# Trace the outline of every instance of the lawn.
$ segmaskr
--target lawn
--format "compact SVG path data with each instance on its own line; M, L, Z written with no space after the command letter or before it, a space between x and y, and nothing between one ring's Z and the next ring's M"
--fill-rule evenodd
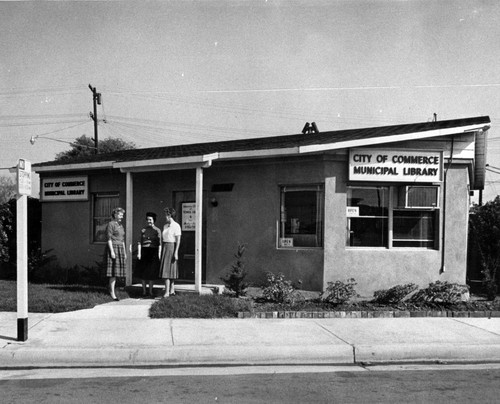
M473 311L500 311L500 298L498 297L493 301L488 301L478 296L472 296L471 301L451 304L414 304L379 304L366 300L356 300L340 305L336 305L322 301L318 297L318 293L299 291L301 296L292 303L287 304L265 301L259 288L249 288L249 295L245 298L237 298L226 295L199 295L191 293L181 294L164 299L154 301L149 315L153 318L233 318L238 316L238 312L308 311L361 311L424 310ZM112 301L105 286L29 284L28 295L28 312L49 313L65 312L91 308L97 305ZM16 311L17 300L16 281L0 280L0 311ZM117 295L122 299L138 297L141 291L117 288Z
M112 301L106 287L102 287L78 285L65 285L33 284L28 284L28 312L52 313L72 311L91 308L99 304L107 303ZM0 311L17 311L17 286L15 281L0 280ZM129 297L125 292L119 291L118 296L122 298Z

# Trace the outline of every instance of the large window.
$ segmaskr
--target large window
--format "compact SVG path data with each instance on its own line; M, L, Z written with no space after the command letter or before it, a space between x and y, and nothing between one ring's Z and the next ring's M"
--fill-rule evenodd
M100 193L92 195L93 211L92 231L93 237L92 242L107 242L106 229L107 223L111 220L111 216L113 209L119 206L119 193Z
M348 187L347 196L347 245L354 247L410 247L437 248L439 212L438 196L439 186L405 186L377 187Z
M285 186L281 187L281 204L279 238L279 248L294 247L323 247L323 219L324 193L322 185L312 185L310 186Z

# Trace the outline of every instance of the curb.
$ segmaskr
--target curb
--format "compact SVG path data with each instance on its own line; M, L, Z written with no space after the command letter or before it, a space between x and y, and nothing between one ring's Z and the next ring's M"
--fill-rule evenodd
M15 351L0 351L0 362L2 368L27 367L90 367L119 366L169 366L262 365L301 364L331 364L354 365L354 354L353 347L347 343L342 345L284 346L237 346L203 347L191 346L138 349L131 348L119 349L86 348L66 350L56 349L26 349Z
M500 362L500 344L445 344L431 343L429 344L398 344L384 345L362 346L355 347L355 363L361 364L366 363L386 363L391 362L398 363L439 361L437 362L465 362L472 363L476 362L487 363Z
M352 346L348 344L335 346L329 345L299 346L238 346L204 347L188 346L159 349L138 349L130 348L107 349L91 348L73 349L65 351L60 349L25 349L17 351L0 351L0 361L2 369L17 368L56 368L107 367L164 367L203 366L240 366L263 365L363 365L393 363L488 363L500 363L500 344L481 345L477 344L434 344L388 344Z
M399 318L422 317L436 317L469 318L500 318L500 311L271 311L269 312L238 312L238 319L258 318L281 319L312 318L316 319L321 318Z

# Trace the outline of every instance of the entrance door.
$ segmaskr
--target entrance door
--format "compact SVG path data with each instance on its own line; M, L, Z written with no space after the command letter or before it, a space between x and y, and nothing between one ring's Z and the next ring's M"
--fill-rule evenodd
M182 233L179 251L179 281L195 282L195 205L196 195L195 191L175 191L173 196L174 206L177 213L175 220L181 225ZM203 203L202 226L202 281L205 281L206 277L206 216L205 214L206 204L204 199Z

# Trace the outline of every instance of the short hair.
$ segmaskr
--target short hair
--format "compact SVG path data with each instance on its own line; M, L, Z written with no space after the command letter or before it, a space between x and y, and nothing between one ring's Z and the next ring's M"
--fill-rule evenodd
M120 207L115 207L117 208L113 209L112 213L112 217L115 218L117 214L121 212L121 213L125 214L125 210L124 209Z
M153 221L155 222L157 217L156 213L152 212L147 212L146 214L146 218L148 217L152 217Z
M165 215L169 215L173 217L175 217L176 212L174 208L169 207L165 207L167 208L164 208Z

